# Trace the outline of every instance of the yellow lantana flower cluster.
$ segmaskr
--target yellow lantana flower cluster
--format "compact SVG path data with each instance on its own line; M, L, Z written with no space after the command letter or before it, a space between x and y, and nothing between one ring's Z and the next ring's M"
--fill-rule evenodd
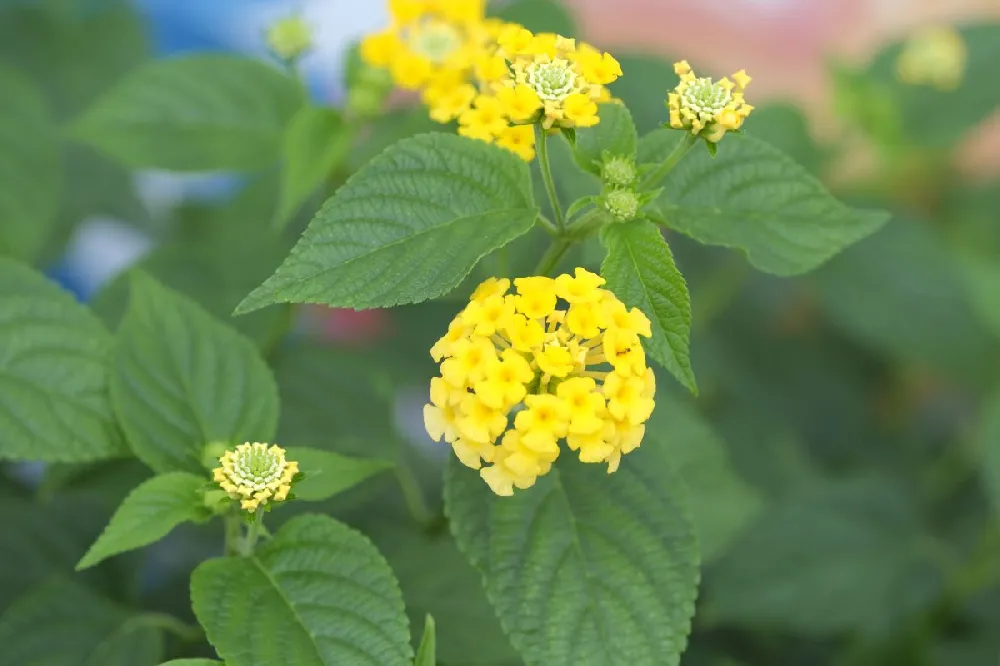
M967 61L967 47L960 34L949 26L932 26L917 32L905 43L896 62L897 76L901 82L911 85L928 85L944 91L955 89L962 80Z
M640 338L651 336L650 321L638 308L629 309L603 286L604 279L579 267L572 276L515 278L516 293L509 293L510 280L491 278L478 287L467 306L451 322L447 334L432 347L431 355L440 365L441 375L430 380L430 403L424 407L425 428L434 441L448 441L461 462L477 470L496 495L509 496L515 488L530 488L539 476L546 474L559 456L562 441L586 463L607 463L609 474L617 469L622 455L638 448L654 406L655 378L646 361Z
M527 161L534 157L534 134L531 125L539 122L543 129L589 127L599 123L597 103L611 99L606 86L623 74L620 65L610 54L600 52L590 45L549 33L534 34L519 25L509 24L499 32L497 53L480 59L477 69L481 88L470 109L459 116L460 134L495 143L511 150Z
M285 450L275 445L248 442L238 446L235 450L227 451L219 459L221 466L213 470L213 478L232 499L241 501L241 509L252 512L269 503L284 501L288 496L293 479L298 472L298 463L294 461L286 461Z
M744 90L752 80L743 69L735 73L730 78L722 78L718 82L708 77L697 77L687 61L682 60L674 64L674 70L682 78L675 89L668 94L667 104L670 114L670 126L675 129L688 130L712 143L717 143L729 131L738 130L754 108L745 102Z

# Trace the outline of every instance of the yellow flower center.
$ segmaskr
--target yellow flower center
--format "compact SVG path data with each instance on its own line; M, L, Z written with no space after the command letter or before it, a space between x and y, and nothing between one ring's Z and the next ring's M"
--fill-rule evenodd
M454 25L435 19L427 19L406 29L403 34L404 40L414 52L425 57L434 64L441 64L454 54L463 44L463 35Z
M526 82L537 94L544 101L556 102L561 101L577 90L578 76L568 61L561 59L555 59L548 62L533 62L526 66Z
M695 79L688 84L681 96L684 106L694 112L706 120L714 118L723 111L732 100L731 90L710 78L705 77Z

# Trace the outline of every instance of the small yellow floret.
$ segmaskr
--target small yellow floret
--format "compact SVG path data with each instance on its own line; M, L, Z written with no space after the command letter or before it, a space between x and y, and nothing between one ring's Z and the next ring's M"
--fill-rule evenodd
M720 141L727 132L739 130L745 119L754 108L744 100L744 90L752 80L743 69L733 74L731 78L723 78L718 81L705 77L697 77L688 62L683 60L675 63L674 69L681 79L678 85L667 95L667 105L669 112L669 123L672 128L687 130L713 143Z
M944 91L955 89L962 80L967 60L967 47L961 35L949 26L931 26L916 33L905 43L896 62L897 77L901 82L912 85L928 85Z
M219 460L221 467L213 469L213 479L233 500L240 500L242 509L253 513L270 502L280 502L287 498L294 478L298 471L298 462L285 460L285 450L275 445L248 442L239 446L234 450L226 452Z

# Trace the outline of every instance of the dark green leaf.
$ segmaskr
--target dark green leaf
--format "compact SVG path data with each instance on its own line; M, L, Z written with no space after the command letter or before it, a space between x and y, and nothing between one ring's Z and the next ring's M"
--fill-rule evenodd
M621 55L615 54L621 65L624 75L610 85L609 88L613 95L621 99L631 112L633 120L640 134L644 135L661 126L669 117L665 105L668 91L675 87L679 79L673 70L671 62L665 57L629 54Z
M392 573L384 559L364 536L325 516L310 515L292 519L252 557L213 559L197 567L191 581L193 608L208 637L228 666L269 666L288 663L298 666L339 666L350 664L377 666L410 666L413 655L401 594Z
M283 130L303 102L303 90L297 82L270 66L242 57L215 54L185 56L152 62L134 71L91 106L74 127L75 137L97 147L133 167L154 167L177 170L252 169L269 166L279 159Z
M447 293L465 277L482 256L530 230L536 216L527 164L508 151L471 139L443 134L426 134L399 142L361 169L324 205L288 258L270 278L242 302L236 312L245 313L277 302L306 302L356 308L382 307L425 300Z
M649 221L637 220L631 222L606 225L601 232L601 238L608 251L601 268L601 274L607 281L607 288L616 294L627 306L639 308L651 320L653 337L645 341L645 346L651 356L668 370L690 391L697 392L695 377L691 367L689 350L691 319L690 299L685 281L675 264L671 251L658 228Z
M0 459L78 462L119 456L126 452L113 418L108 398L108 368L113 340L98 319L61 289L31 269L12 260L0 258Z
M204 504L201 489L207 482L207 477L180 472L175 472L154 477L134 489L121 504L102 534L76 566L78 570L89 568L109 557L153 543L163 538L180 523L206 520L210 515Z
M188 299L167 289L139 271L132 274L131 304L119 330L111 395L120 424L135 455L157 472L181 470L203 475L202 450L209 442L271 441L276 431L279 404L275 382L252 342L217 321Z
M610 102L599 105L600 122L595 126L578 130L575 156L580 167L597 175L601 174L600 166L603 161L603 155L606 151L611 157L623 157L635 159L637 147L637 134L629 110L621 103Z
M516 0L502 4L497 3L498 9L490 14L506 21L522 25L534 33L548 32L568 37L575 37L577 33L577 28L572 17L567 11L564 5L550 0Z
M699 577L696 539L680 480L657 458L639 451L624 458L617 473L608 476L603 466L564 461L530 488L509 497L494 497L477 474L452 460L446 480L446 504L451 526L461 549L484 576L487 592L513 644L529 666L658 664L677 666L687 641Z
M1000 393L987 400L981 411L977 435L978 450L981 457L980 470L988 496L992 502L995 514L1000 516Z
M703 243L741 249L753 265L765 272L786 276L813 270L838 252L876 231L889 217L883 212L849 208L832 197L821 183L781 152L763 142L748 136L726 138L714 160L706 151L692 150L667 177L659 204L660 211L669 226ZM640 142L639 157L642 163L660 162L678 140L679 132L663 129L648 135Z
M319 501L327 499L362 482L370 477L393 467L393 462L369 458L353 458L329 451L300 447L288 447L286 457L299 463L299 468L306 478L294 485L294 493L297 499L308 501Z

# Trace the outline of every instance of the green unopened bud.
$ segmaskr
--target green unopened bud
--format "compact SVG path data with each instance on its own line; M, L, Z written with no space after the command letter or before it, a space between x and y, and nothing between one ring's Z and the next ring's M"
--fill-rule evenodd
M280 58L287 61L293 61L297 59L312 47L312 31L308 23L302 18L298 16L290 16L276 22L269 27L266 34L267 44L271 51Z
M612 191L604 195L603 204L605 209L614 217L619 221L627 221L633 219L636 215L638 211L640 202L638 196L632 191L628 189L621 189Z
M629 158L618 156L606 158L602 167L602 172L603 180L608 184L614 187L629 187L634 181L637 174L636 167L634 161Z
M209 470L213 469L219 465L219 460L232 445L227 442L217 441L206 444L203 449L202 454L201 461L204 468Z

